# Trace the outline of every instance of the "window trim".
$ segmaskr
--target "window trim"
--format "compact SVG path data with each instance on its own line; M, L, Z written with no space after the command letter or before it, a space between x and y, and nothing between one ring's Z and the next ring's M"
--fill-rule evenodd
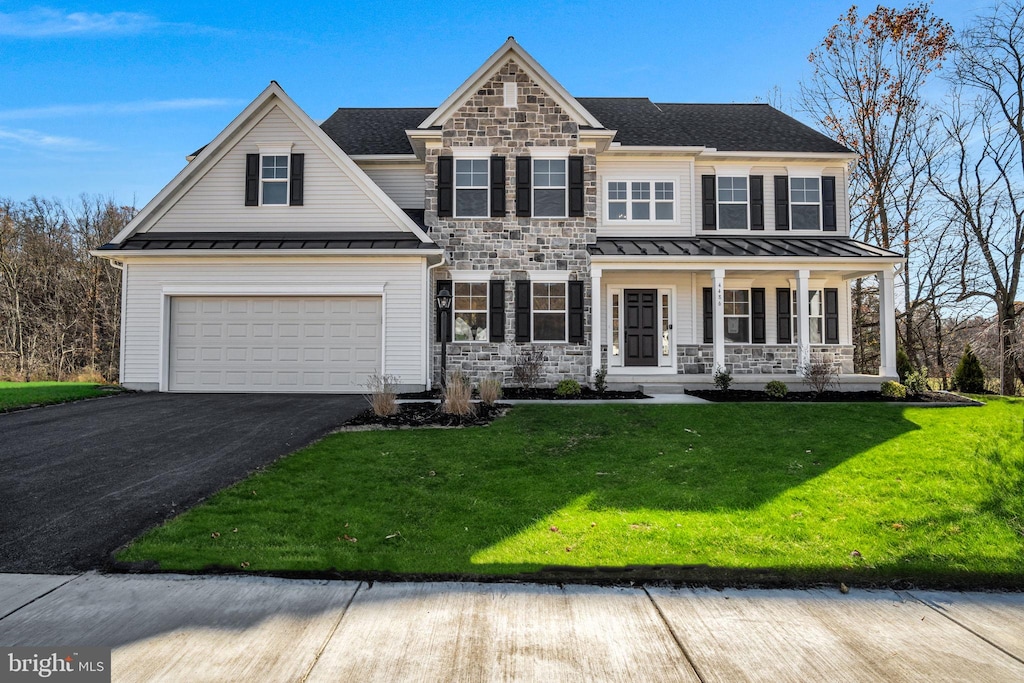
M261 149L259 157L260 161L259 168L259 206L264 207L286 207L290 205L290 196L292 176L291 160L291 156L290 152L278 151L265 151ZM263 177L264 166L263 163L266 157L285 157L285 162L286 176L284 179L276 178L268 179ZM285 188L284 201L279 203L266 203L264 200L264 193L265 185L268 184L283 184Z
M802 172L803 173L790 174L788 182L789 222L789 230L794 231L804 232L806 233L823 231L823 196L821 175L812 173ZM806 180L813 179L817 181L818 202L796 202L793 198L794 189L793 184L794 179ZM793 211L796 206L817 206L817 228L799 228L795 226Z
M468 154L454 155L452 173L452 218L479 219L490 219L490 155L488 149L488 154ZM477 191L482 191L485 197L483 214L463 215L458 213L458 197L459 189L458 178L459 174L458 170L459 162L482 162L485 168L486 178L482 186L469 186L462 188ZM476 170L470 172L476 175Z
M819 303L820 315L812 315L809 311L808 319L809 323L808 326L810 331L810 321L815 319L820 320L821 324L820 329L821 340L817 342L810 340L808 345L825 345L825 288L823 284L819 286L808 286L809 305L811 296L816 293L819 295ZM794 285L791 289L791 345L795 346L799 346L799 320L797 302L797 289Z
M738 285L730 286L726 282L722 289L723 301L723 341L725 345L751 345L752 329L752 302L751 287L747 285ZM724 300L726 292L736 292L738 291L746 292L747 297L746 301L747 313L745 316L724 313L724 308L726 304ZM744 341L731 341L725 338L725 322L730 318L745 318L747 321L747 339Z
M623 225L674 225L679 223L679 180L674 177L664 177L654 176L632 177L611 176L602 179L603 187L603 219L606 225L616 226ZM636 203L647 203L651 206L650 219L633 219L632 206L634 202L632 195L632 183L644 183L650 184L650 200L636 200ZM626 183L626 199L614 201L626 203L627 218L621 219L611 219L610 214L610 187L611 183ZM672 191L672 200L656 200L656 183L670 183ZM666 219L656 219L658 203L671 205L672 209L672 218Z
M490 343L490 279L479 279L479 277L471 279L466 277L452 277L452 301L450 318L452 327L451 332L452 344L477 344ZM461 312L480 313L484 314L484 339L457 339L455 329L455 322L460 310L456 305L457 296L456 290L459 284L480 285L484 286L484 297L485 301L484 308L480 311L465 309Z
M750 175L742 175L731 173L726 173L716 174L715 193L716 229L720 231L742 233L749 232L751 223L750 216ZM746 200L742 202L732 201L724 201L720 198L722 189L721 180L725 178L744 180L745 186L744 191L746 195ZM729 228L723 227L720 209L722 205L733 206L744 205L745 226L741 228Z
M568 318L569 314L568 295L568 272L565 270L565 278L539 276L530 278L530 331L531 343L546 344L568 344L569 328ZM533 303L535 294L534 289L535 284L561 284L564 292L563 327L563 338L559 340L541 340L536 338L537 325L535 316L539 313L556 313L557 311L548 310L538 311Z
M530 166L531 171L530 176L531 184L530 195L532 217L544 220L560 220L568 218L569 188L569 171L568 156L556 155L540 155L533 153L531 157ZM564 169L563 173L565 181L563 186L540 186L536 181L538 161L562 161ZM537 190L555 190L563 189L563 213L559 215L543 216L537 214Z

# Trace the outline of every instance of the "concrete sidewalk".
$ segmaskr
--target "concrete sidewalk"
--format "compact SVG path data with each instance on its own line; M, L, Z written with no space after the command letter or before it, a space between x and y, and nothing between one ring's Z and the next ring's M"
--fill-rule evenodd
M707 681L1024 680L1024 595L911 591L761 590L659 589L513 584L328 582L249 577L127 576L90 573L76 576L0 574L0 645L112 646L114 681L401 681L568 680Z

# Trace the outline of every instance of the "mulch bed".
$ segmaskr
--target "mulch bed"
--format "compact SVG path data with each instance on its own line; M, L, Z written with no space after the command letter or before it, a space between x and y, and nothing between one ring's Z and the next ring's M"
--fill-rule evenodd
M510 400L594 400L619 399L645 399L651 397L639 391L617 391L607 390L602 393L588 387L582 387L580 395L567 397L556 396L554 388L535 388L527 389L515 387L502 389L502 398ZM400 395L399 399L440 399L440 390L435 390Z
M343 427L417 428L422 427L454 427L485 426L505 413L511 407L506 404L496 404L490 407L480 403L473 403L474 412L466 416L451 415L441 412L439 402L400 403L398 415L383 417L376 416L370 408L347 421Z
M819 403L834 402L879 402L883 403L898 402L913 404L940 403L949 404L976 405L976 402L969 398L955 394L942 392L925 392L919 395L909 396L901 401L883 396L877 391L848 392L828 391L818 394L811 392L789 392L784 398L771 398L764 391L748 390L689 390L685 393L714 402L815 402Z

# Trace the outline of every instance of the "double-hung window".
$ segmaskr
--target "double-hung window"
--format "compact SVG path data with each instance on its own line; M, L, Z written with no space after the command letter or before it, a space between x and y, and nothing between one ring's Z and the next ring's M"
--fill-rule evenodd
M822 290L809 290L808 294L809 312L809 335L811 344L823 344L824 317L824 302ZM799 326L798 321L799 317L797 292L795 288L792 293L792 337L794 343L799 343Z
M539 158L533 160L533 216L538 217L565 218L566 214L568 188L567 181L567 159L549 159Z
M550 341L565 342L567 338L567 282L532 282L532 328L534 341Z
M748 177L718 177L717 181L718 187L718 208L719 228L725 230L748 230Z
M673 181L645 181L608 181L607 186L607 215L609 221L637 221L642 222L674 220L675 193Z
M288 205L289 171L289 155L264 154L261 158L261 196L263 205Z
M485 158L470 158L466 159L455 159L454 207L456 217L463 217L480 218L489 216L488 205L489 159Z
M454 327L453 340L457 342L478 341L488 341L488 282L455 282L453 307Z
M726 289L723 293L724 313L725 343L750 343L750 290Z
M790 199L792 226L793 230L821 230L821 203L820 178L814 177L803 178L799 177L790 178Z

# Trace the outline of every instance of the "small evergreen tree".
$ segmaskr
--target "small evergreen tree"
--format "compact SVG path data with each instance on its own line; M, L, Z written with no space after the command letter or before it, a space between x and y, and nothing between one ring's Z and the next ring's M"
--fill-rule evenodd
M969 344L967 344L953 376L953 386L961 392L974 393L981 393L984 389L984 373L980 361L974 353Z
M898 347L896 355L896 369L901 383L905 383L908 375L915 370L908 355L903 347Z

